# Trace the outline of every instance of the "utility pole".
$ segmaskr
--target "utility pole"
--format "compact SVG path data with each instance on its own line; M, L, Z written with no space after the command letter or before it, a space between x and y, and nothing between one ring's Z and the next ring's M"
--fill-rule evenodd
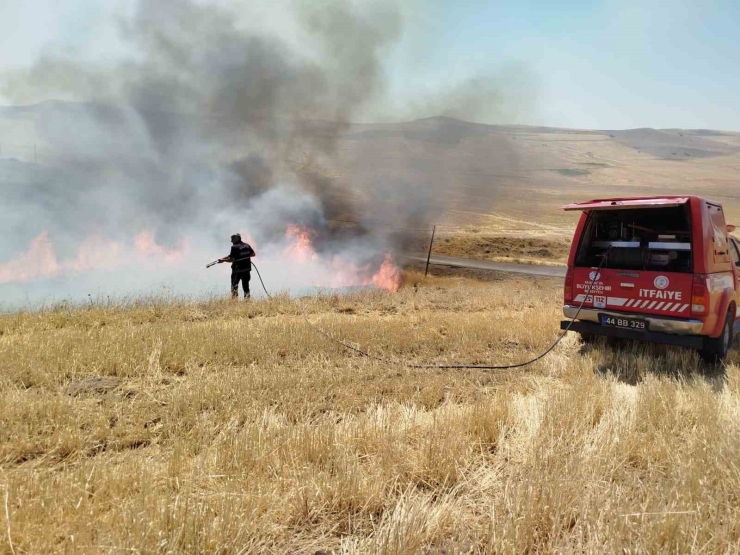
M427 259L425 273L425 278L427 277L430 263L430 259L431 257L433 244L436 231L436 223L433 227L433 230L430 242Z

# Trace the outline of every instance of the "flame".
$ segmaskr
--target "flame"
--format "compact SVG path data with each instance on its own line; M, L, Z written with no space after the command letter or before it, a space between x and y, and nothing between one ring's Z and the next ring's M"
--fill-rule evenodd
M312 237L313 233L307 229L303 229L298 226L290 224L286 230L286 238L291 242L285 250L285 255L299 263L304 263L317 260L317 254L312 245Z
M134 237L134 245L137 253L146 256L152 256L163 257L166 262L176 262L182 259L184 249L184 245L182 241L174 248L167 248L156 243L155 234L149 230L145 230Z
M0 264L0 283L21 282L26 282L38 279L52 277L58 275L60 268L53 245L49 239L47 232L43 232L32 240L28 252L21 255L17 258L4 264Z
M22 283L51 278L71 273L79 273L94 270L108 270L139 263L146 257L157 256L163 258L165 262L172 263L180 260L187 245L184 241L175 248L167 248L156 243L154 233L144 230L134 238L133 250L125 245L97 234L90 236L81 242L74 258L60 260L46 230L33 239L27 252L8 262L0 264L0 284L18 282Z
M151 268L155 265L178 263L184 259L190 249L190 241L185 239L173 247L157 244L155 232L145 229L128 241L118 242L96 232L80 243L74 256L59 258L48 232L43 232L31 241L28 251L5 263L0 263L0 283L25 282L48 279L97 270L129 269L134 266ZM316 235L313 230L295 225L287 226L285 234L287 241L282 251L273 252L281 262L290 262L302 280L323 287L334 288L357 287L376 287L391 292L397 291L401 287L402 273L389 253L383 259L367 263L358 263L351 254L329 256L316 251L312 243Z
M118 267L122 264L121 253L123 249L122 245L114 241L107 240L102 236L97 235L86 238L79 246L77 256L73 259L65 262L60 266L60 270L71 270L75 272L80 272L98 269L103 269L107 268L112 269Z
M331 269L322 280L321 286L336 288L363 286L374 286L392 292L398 291L402 282L402 273L390 254L386 254L384 259L379 269L371 263L361 266L338 255L334 255L330 261L322 260L312 245L313 231L291 224L286 229L285 235L289 242L283 254L296 264L306 265L318 263L322 264L326 263Z
M352 262L347 261L338 256L334 257L331 264L332 270L332 277L330 286L336 288L358 286L373 286L393 293L400 289L402 282L402 272L395 263L392 256L388 253L380 267L377 271L372 263L360 266Z
M395 263L390 253L387 253L381 266L377 273L372 276L371 283L377 287L394 293L400 289L402 282L402 273Z

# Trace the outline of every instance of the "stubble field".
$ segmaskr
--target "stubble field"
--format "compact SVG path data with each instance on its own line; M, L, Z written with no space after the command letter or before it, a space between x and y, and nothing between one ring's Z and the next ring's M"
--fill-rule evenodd
M502 363L522 361L545 349L556 337L560 313L560 281L427 279L412 274L399 294L372 292L294 300L284 297L247 303L154 301L112 306L66 307L0 316L0 489L1 553L340 553L729 552L740 550L740 387L740 358L735 351L725 368L705 368L691 351L627 344L586 346L570 334L550 356L528 368L506 371L418 369L361 358L318 335L304 321L304 309L313 323L376 354L409 363Z

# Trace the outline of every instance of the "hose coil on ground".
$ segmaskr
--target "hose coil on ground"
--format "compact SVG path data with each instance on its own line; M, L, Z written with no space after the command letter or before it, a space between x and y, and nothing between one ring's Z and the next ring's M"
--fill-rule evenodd
M595 280L591 280L583 299L576 313L567 327L545 351L532 359L519 363L503 365L437 364L411 364L406 362L393 360L385 357L374 355L333 336L316 325L309 320L306 305L302 305L305 322L316 332L324 337L348 350L355 352L367 358L392 365L405 367L413 369L465 369L496 370L515 369L530 365L542 359L555 349L568 333L573 323L578 317L592 290ZM267 290L256 265L252 263L257 273L263 289L268 298L272 298ZM609 255L608 249L596 270L597 274L603 267Z

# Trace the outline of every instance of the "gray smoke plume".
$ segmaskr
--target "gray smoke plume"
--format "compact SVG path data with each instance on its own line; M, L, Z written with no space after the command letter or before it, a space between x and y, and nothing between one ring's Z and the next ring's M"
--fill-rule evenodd
M111 223L118 227L133 214L152 216L162 236L179 234L184 223L189 226L227 207L236 211L246 209L252 199L284 180L293 180L318 200L324 216L352 218L357 216L323 175L313 171L291 172L290 162L300 161L305 167L317 152L331 153L338 134L357 109L383 91L379 56L399 36L401 21L392 6L364 14L347 2L315 2L297 5L298 19L311 42L304 56L291 50L280 38L237 28L232 13L213 6L202 6L188 1L164 2L141 0L134 18L122 24L124 34L141 57L108 71L107 78L71 61L45 59L28 72L26 83L46 88L51 95L68 87L91 86L92 102L54 107L41 122L43 135L56 146L68 180L59 188L67 198L100 196L121 212ZM64 229L69 231L72 221L65 221Z
M61 257L70 256L92 229L106 237L130 237L145 228L153 231L159 243L171 247L183 236L197 237L201 244L221 245L234 229L248 230L258 245L280 241L289 223L312 228L317 250L362 252L369 257L408 245L404 231L377 233L378 225L425 226L440 206L441 191L378 175L375 179L353 182L354 175L332 175L331 162L338 140L361 109L382 105L385 92L383 60L404 31L400 5L392 0L367 6L342 0L295 1L292 12L299 35L290 39L241 24L238 10L186 1L139 0L134 17L120 24L134 55L110 68L94 68L71 59L46 56L33 67L9 80L5 97L33 91L50 97L76 97L84 102L50 102L42 105L36 120L37 131L55 154L43 164L25 165L13 175L26 185L19 191L7 179L1 194L20 217L7 223L9 236L30 238L48 229ZM16 245L0 248L0 261L9 257ZM333 226L332 220L360 222L352 226ZM475 100L480 106L484 101L478 93Z

